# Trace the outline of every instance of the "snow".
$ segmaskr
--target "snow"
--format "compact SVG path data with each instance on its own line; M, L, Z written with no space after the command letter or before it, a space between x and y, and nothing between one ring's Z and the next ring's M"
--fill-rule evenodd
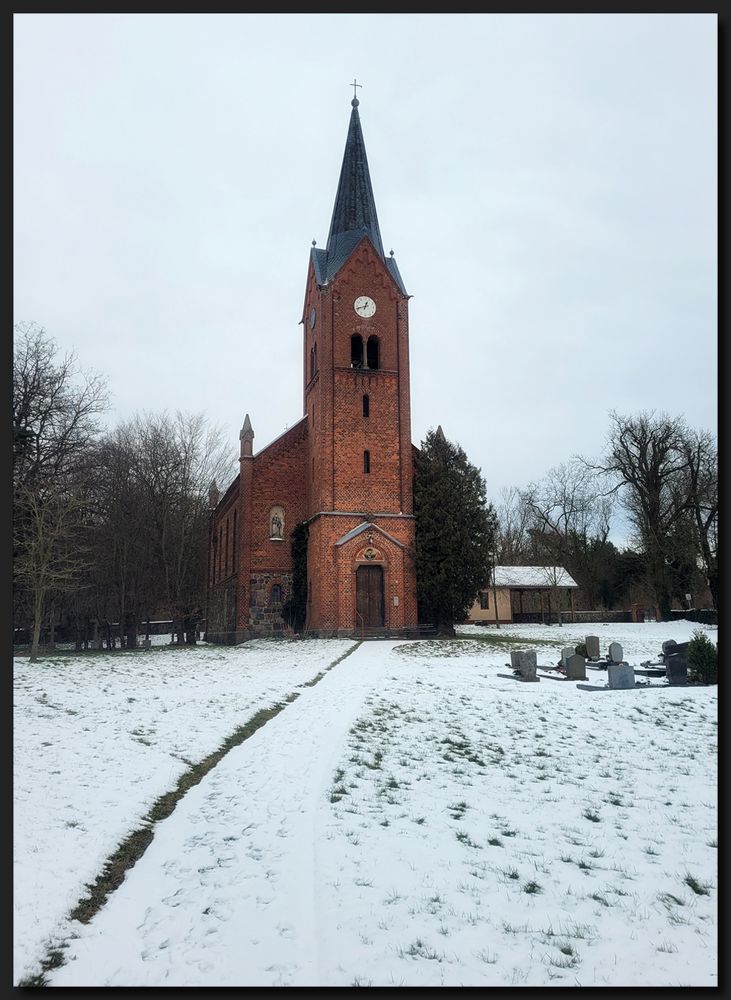
M718 630L685 621L668 623L463 627L460 641L256 641L236 647L198 647L15 660L15 880L14 983L39 975L48 948L62 948L63 964L44 973L50 986L716 986L717 975L717 687L669 687L662 679L629 691L585 691L569 680L525 684L504 676L510 648L537 648L539 665L554 666L563 648L597 633L603 651L616 639L633 665L657 657L664 639L686 640L699 628L716 641ZM226 756L155 827L151 845L87 925L68 915L121 841L189 766L217 749L258 711L276 705L284 708Z
M544 588L557 586L562 587L578 587L577 583L563 567L557 566L506 566L496 565L494 570L495 586L512 587L516 588L523 587L529 588L534 587Z

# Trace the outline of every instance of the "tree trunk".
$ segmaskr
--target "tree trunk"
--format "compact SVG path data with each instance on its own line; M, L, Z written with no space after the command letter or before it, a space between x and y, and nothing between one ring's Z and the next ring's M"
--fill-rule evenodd
M41 620L43 601L43 591L36 591L34 598L34 617L30 655L30 659L34 661L37 657L40 643Z

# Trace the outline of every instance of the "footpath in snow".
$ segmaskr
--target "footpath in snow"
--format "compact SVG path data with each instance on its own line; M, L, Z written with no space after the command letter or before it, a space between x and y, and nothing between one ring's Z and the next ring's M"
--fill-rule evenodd
M64 965L47 975L51 986L304 986L321 984L318 965L317 852L324 847L316 829L345 740L366 698L385 676L394 642L365 643L243 744L229 753L207 777L184 797L170 817L156 826L152 844L105 906L87 926L78 925L79 937L71 942Z

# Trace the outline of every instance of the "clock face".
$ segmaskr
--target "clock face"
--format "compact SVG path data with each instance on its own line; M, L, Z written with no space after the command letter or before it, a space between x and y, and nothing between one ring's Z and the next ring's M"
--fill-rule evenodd
M310 312L309 317L309 325L311 329L314 328L315 323L316 319L316 309L313 307Z
M376 303L368 296L363 295L356 298L354 302L354 310L360 317L367 318L373 316L376 310Z

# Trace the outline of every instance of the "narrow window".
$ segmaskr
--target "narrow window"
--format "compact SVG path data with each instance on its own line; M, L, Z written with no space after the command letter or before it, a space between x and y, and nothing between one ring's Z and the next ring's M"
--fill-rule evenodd
M277 584L273 584L271 591L271 601L272 605L281 605L282 601L282 590L281 585Z
M364 473L370 473L370 454L368 450L364 451L363 465L363 469Z
M313 346L310 351L310 381L314 376L315 372L316 356L315 347Z
M364 393L362 401L363 413L363 417L369 417L369 396Z
M489 608L489 595L487 591L480 591L480 608L484 610Z
M225 539L225 571L228 575L229 565L229 520L228 516L226 520Z
M314 482L315 474L315 460L313 456L312 461L312 468L311 477Z
M367 367L370 369L379 369L379 342L377 336L372 336L368 338L367 345Z
M233 515L233 546L232 565L232 569L236 570L238 565L237 554L238 554L237 541L237 511L235 508Z
M353 334L351 337L351 368L363 368L363 344L362 337L358 334Z

